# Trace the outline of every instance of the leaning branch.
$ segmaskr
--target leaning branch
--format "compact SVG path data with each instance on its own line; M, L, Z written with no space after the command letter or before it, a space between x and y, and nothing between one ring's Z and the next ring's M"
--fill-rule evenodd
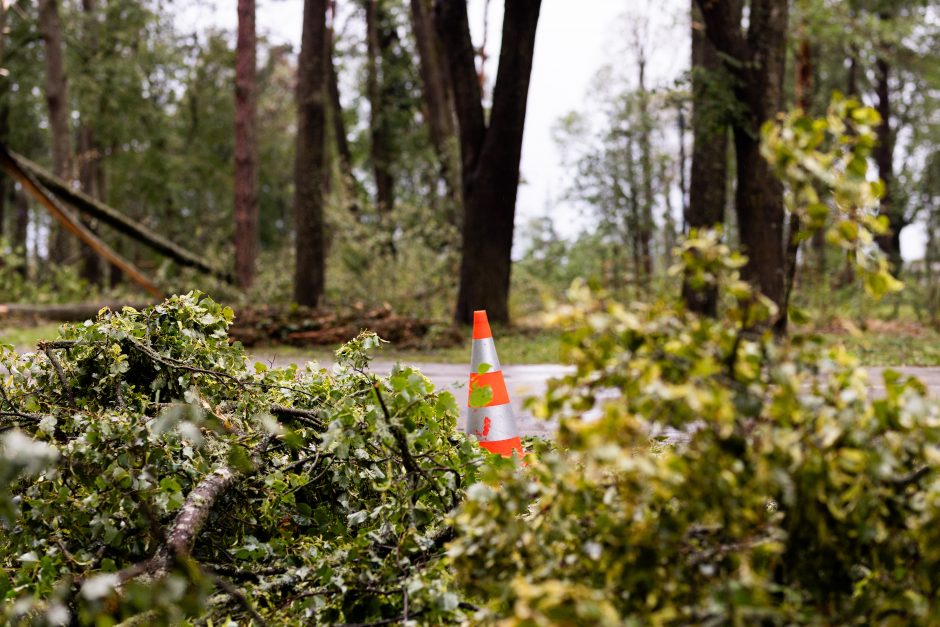
M49 211L54 218L63 224L66 229L84 242L97 254L121 269L124 274L155 297L162 298L162 291L135 266L119 255L95 235L84 225L53 195L40 183L34 175L21 166L3 144L0 144L0 166L30 194Z
M66 182L24 157L14 152L7 150L0 143L0 147L17 166L34 177L43 186L79 211L88 215L183 266L189 267L229 283L234 283L234 276L229 272L218 268L207 261L142 225L132 220L119 211L73 188Z

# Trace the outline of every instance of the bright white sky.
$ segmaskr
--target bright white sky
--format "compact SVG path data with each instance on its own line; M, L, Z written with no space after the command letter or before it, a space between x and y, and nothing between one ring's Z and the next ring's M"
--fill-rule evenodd
M572 111L593 113L590 84L598 70L607 63L617 66L633 65L628 49L629 34L637 15L647 22L648 56L648 81L652 87L669 85L687 69L690 55L686 13L689 0L543 0L541 9L529 95L521 167L524 184L520 189L517 205L517 234L531 218L549 215L562 235L571 236L590 224L590 219L563 199L567 178L561 163L561 152L552 138L552 131L559 118ZM303 0L257 0L257 23L259 32L273 43L290 43L299 51L301 35ZM205 0L185 4L177 17L177 23L184 29L219 27L234 31L237 19L234 0ZM486 74L491 80L495 77L501 30L503 2L491 0L487 42L489 61ZM902 231L902 253L907 260L923 257L926 236L919 224ZM484 0L470 0L468 9L475 43L479 45L483 30ZM341 11L347 0L338 0Z

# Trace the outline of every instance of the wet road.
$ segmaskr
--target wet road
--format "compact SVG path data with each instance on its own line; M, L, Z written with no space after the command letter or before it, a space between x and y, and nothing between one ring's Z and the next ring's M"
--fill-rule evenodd
M569 367L555 364L503 366L503 374L522 435L549 436L554 428L551 424L533 417L523 406L525 399L544 395L548 379L560 377L573 370ZM436 387L452 391L460 404L466 404L466 389L470 366L461 364L415 363L416 367L432 380ZM934 397L940 398L940 367L894 367L901 373L915 376L925 383ZM873 396L881 396L884 392L882 372L886 368L872 367L869 371ZM373 369L377 374L386 375L394 364L390 362L373 362ZM304 358L286 358L278 357L273 359L274 366L282 366L292 363L304 363ZM270 363L272 359L259 356L258 360ZM465 415L458 424L462 429Z

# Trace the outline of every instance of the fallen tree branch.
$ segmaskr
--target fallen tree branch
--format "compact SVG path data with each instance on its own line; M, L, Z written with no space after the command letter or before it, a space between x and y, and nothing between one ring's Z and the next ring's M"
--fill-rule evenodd
M55 355L45 342L39 342L39 349L46 355L56 372L60 385L65 392L69 402L69 406L74 408L75 402L73 391L66 378L62 367Z
M17 166L34 177L45 187L76 209L113 228L120 233L144 245L179 264L218 278L230 284L234 283L234 276L229 272L219 268L146 227L132 220L119 211L71 187L64 181L22 156L11 151L7 151L10 158Z
M111 301L112 302L61 304L51 304L45 305L26 303L16 303L0 304L0 317L9 317L39 319L51 321L64 322L78 321L96 318L99 311L106 308L119 312L124 306L130 306L138 310L142 309L152 303L130 303Z
M4 145L0 142L0 166L45 208L57 220L70 232L84 242L97 254L121 269L128 277L155 297L163 298L162 291L135 266L118 254L94 234L36 179L34 175L23 168L15 159Z

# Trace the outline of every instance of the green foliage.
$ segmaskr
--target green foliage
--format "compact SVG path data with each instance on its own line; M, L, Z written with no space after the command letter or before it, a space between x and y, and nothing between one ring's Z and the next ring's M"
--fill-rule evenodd
M381 380L366 373L368 354L380 341L367 332L337 351L338 365L330 371L315 366L272 369L260 363L249 365L241 346L229 343L226 332L233 312L194 292L141 311L101 312L94 322L65 327L59 339L23 356L4 348L1 356L4 373L0 429L5 432L0 455L0 526L0 616L5 623L68 622L108 624L133 617L148 624L176 623L189 617L225 623L226 617L245 622L257 612L273 624L319 624L359 622L409 615L428 623L453 622L463 614L452 578L441 559L450 531L443 520L475 478L481 455L479 447L456 431L457 403L449 393L436 393L426 377L403 365ZM192 546L169 552L170 541L193 520L180 513L204 510L204 525L191 524ZM212 493L213 481L226 486Z
M832 223L826 232L827 241L844 250L861 276L867 293L877 298L902 289L902 284L891 276L887 259L875 243L875 237L888 231L888 219L877 214L877 201L885 190L882 182L868 178L869 159L878 139L875 128L882 122L877 111L836 93L824 118L814 118L797 109L775 122L767 122L762 129L761 153L769 162L785 185L785 201L789 211L798 215L805 228L799 235L804 239L813 231Z
M721 321L688 314L680 303L623 304L573 287L570 303L557 309L556 322L565 328L564 349L577 371L552 385L539 411L560 420L556 451L537 444L524 474L509 468L488 467L455 518L460 534L450 551L459 582L486 605L476 619L523 625L580 624L928 624L940 609L936 602L940 490L935 471L940 458L940 407L917 381L887 371L885 398L871 399L864 372L846 351L807 336L780 345L771 335L749 332L751 320L772 315L755 297L746 298L733 259L725 259L707 238L694 246L701 254L683 256L688 264L713 258L719 284L742 290L729 316Z
M87 283L80 278L75 268L51 266L38 273L28 267L27 260L21 248L15 249L0 237L0 302L28 302L33 303L74 302L89 298L90 288ZM38 274L38 277L30 278L30 274Z

